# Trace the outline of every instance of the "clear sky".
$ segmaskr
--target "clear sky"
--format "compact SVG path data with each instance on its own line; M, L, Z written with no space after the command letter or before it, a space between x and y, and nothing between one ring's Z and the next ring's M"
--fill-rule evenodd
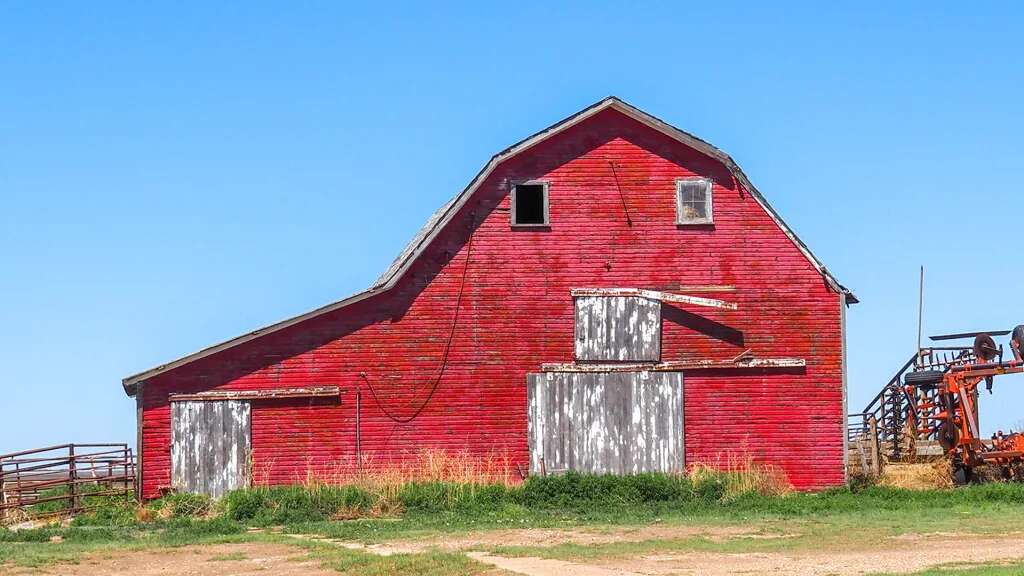
M1006 328L1024 320L1020 217L1024 202L1022 9L1014 3L887 3L823 9L818 2L780 7L704 2L691 7L587 3L557 7L522 2L421 7L372 2L360 7L339 2L115 4L111 3L3 2L0 16L0 452L62 441L134 441L134 403L121 391L120 378L363 289L383 270L434 209L462 188L495 152L611 93L727 150L811 248L863 302L849 309L850 409L859 409L915 349L918 265L927 266L925 333ZM981 400L986 430L1024 422L1024 376L997 380L996 397Z

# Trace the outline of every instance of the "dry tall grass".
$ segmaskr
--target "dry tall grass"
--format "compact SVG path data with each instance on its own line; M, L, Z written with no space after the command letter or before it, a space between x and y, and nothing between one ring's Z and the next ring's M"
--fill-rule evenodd
M906 463L892 462L885 465L877 484L881 486L918 490L945 489L953 487L951 463L948 459L939 459L932 462L918 463Z
M777 496L787 494L793 490L784 471L775 466L756 462L751 456L732 453L723 453L713 462L701 462L691 466L689 475L695 485L710 479L722 479L725 483L725 497L729 498L748 493L755 493L767 496Z
M352 486L368 493L376 503L372 515L388 516L401 512L402 492L412 483L443 483L433 489L431 497L446 500L450 506L471 497L484 487L493 485L514 486L524 481L510 457L506 452L494 452L486 455L431 449L425 449L402 460L375 460L367 457L360 462L352 460L332 462L328 465L311 461L304 467L305 475L293 478L289 483L302 486L313 494L322 489ZM688 473L694 485L709 483L721 484L726 498L752 493L768 496L777 496L789 493L793 489L781 468L757 462L751 457L734 453L721 453L717 459L692 465ZM281 477L271 474L273 467L269 465L253 471L254 486L270 485L275 477L279 483ZM366 515L366 510L340 510L337 515L338 519Z
M365 456L360 462L352 459L319 466L309 462L305 468L305 476L294 479L293 483L301 485L314 492L322 487L352 486L365 491L374 497L378 504L373 513L377 515L391 515L400 511L399 494L403 486L412 483L443 482L448 485L450 499L454 501L482 486L497 484L509 486L523 482L507 452L494 452L484 455L472 454L467 451L456 452L437 449L424 449L413 456L396 461L380 461ZM253 472L254 485L268 485L272 466ZM346 511L341 511L338 518L346 518ZM351 511L357 516L359 511Z

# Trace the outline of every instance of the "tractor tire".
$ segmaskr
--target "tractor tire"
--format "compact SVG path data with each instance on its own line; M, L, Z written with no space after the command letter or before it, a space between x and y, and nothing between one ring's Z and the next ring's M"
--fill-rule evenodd
M904 377L905 384L921 387L933 387L941 383L944 377L944 372L939 370L924 370L920 371L907 373Z

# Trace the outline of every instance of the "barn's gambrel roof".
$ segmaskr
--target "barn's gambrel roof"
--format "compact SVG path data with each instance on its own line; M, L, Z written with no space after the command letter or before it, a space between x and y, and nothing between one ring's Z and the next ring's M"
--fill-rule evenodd
M607 109L613 109L694 149L721 162L762 207L805 256L833 290L846 295L847 303L857 303L856 297L836 279L782 219L729 155L705 141L673 126L611 95L604 99L494 155L466 188L436 211L387 269L369 289L324 306L209 347L167 363L125 378L121 381L127 394L134 395L136 384L162 373L263 336L289 327L320 315L331 312L392 289L420 254L441 231L477 189L500 164L545 140Z

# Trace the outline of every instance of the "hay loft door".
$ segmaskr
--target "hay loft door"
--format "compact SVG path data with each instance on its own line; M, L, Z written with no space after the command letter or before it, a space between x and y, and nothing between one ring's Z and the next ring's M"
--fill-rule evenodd
M528 375L528 432L530 456L530 473L535 474L556 473L571 470L594 473L634 474L644 472L681 472L684 465L683 397L683 374L679 372L551 372Z
M248 464L251 447L251 410L249 401L222 400L210 401L171 401L172 417L172 486L176 491L206 494L215 497L220 497L229 491L246 486L249 479Z

